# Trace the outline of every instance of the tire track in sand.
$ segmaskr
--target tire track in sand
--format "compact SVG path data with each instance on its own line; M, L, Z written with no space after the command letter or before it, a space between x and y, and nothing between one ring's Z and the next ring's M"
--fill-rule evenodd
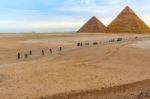
M90 60L85 62L88 64L92 64L96 62L99 63L109 59L119 52L120 50L120 49L129 44L130 43L126 43L119 45L115 45L114 43L113 47L111 44L111 46L107 45L107 47L106 51L107 50L104 54L104 56L100 58L95 58L94 60L90 61ZM102 46L105 47L106 47L106 46Z

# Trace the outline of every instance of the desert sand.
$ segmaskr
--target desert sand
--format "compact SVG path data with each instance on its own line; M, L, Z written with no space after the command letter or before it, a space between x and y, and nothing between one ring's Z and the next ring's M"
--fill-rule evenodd
M103 99L136 99L137 96L141 98L138 99L149 99L150 81L149 82L150 76L150 35L146 34L104 34L106 33L98 34L86 34L65 33L63 34L1 34L0 37L0 99L100 99L97 97L103 96ZM33 55L28 56L28 59L24 58L24 54L29 52L31 50L33 51ZM17 54L19 51L21 54L21 59L17 60ZM77 42L83 42L83 45L82 47L77 46ZM49 48L53 48L53 54L49 53ZM118 42L116 40L119 37L123 38L123 40ZM45 50L45 55L41 55L41 50ZM115 42L107 42L112 39L116 39L115 40ZM98 45L93 45L92 42L98 42ZM62 46L62 51L60 52L58 47ZM91 44L87 46L84 44L87 42ZM67 97L70 95L70 98Z

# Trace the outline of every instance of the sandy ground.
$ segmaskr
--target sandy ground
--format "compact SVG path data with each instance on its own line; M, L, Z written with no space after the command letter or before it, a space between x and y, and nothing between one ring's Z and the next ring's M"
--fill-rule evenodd
M75 91L71 91L67 93L68 92L53 95L51 96L46 96L44 97L42 96L39 98L36 99L150 99L150 80L143 80L145 81L134 82L136 83L131 83L123 85L106 88L103 88L99 90L89 90Z
M150 79L150 50L147 46L143 48L139 47L141 45L149 42L150 38L145 38L150 36L150 35L146 35L134 34L131 35L127 34L20 34L8 35L4 34L0 36L0 99L34 99L43 96L50 96L56 94L73 91L88 90L100 90L100 89L141 81L146 79ZM109 40L119 38L117 37L121 37L125 39L130 38L130 40L125 40L121 42L108 43L108 39ZM77 47L76 44L78 42L88 42L91 44L89 46ZM29 53L29 49L33 51L33 55L28 57L28 59L24 59L24 54ZM21 58L19 61L16 56L19 51L21 54ZM59 53L58 47L63 46L63 51ZM48 50L49 48L53 48L53 54L50 54ZM99 45L92 45L94 41L99 42ZM41 55L42 48L45 52L45 56ZM131 39L136 37L140 37L142 39ZM100 43L101 42L107 42L107 43Z

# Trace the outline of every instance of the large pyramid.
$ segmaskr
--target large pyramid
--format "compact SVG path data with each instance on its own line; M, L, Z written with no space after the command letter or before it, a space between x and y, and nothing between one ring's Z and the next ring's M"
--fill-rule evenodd
M106 28L104 24L99 21L94 15L86 24L77 31L79 33L97 33L104 32L102 33L106 32Z
M107 28L107 32L112 33L146 33L150 32L150 30L148 26L139 18L129 6L127 6L117 17L117 18L110 23Z

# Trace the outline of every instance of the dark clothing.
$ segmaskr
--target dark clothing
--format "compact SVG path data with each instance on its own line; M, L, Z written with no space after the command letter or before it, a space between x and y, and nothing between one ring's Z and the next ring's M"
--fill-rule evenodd
M19 59L22 57L19 56L21 56L19 52L17 55L18 60Z
M25 54L25 58L28 58L28 54Z
M32 55L32 51L30 51L29 54Z
M59 50L62 51L62 47L59 47Z
M49 49L50 53L52 53L52 49Z
M44 50L41 51L42 55L44 55Z

